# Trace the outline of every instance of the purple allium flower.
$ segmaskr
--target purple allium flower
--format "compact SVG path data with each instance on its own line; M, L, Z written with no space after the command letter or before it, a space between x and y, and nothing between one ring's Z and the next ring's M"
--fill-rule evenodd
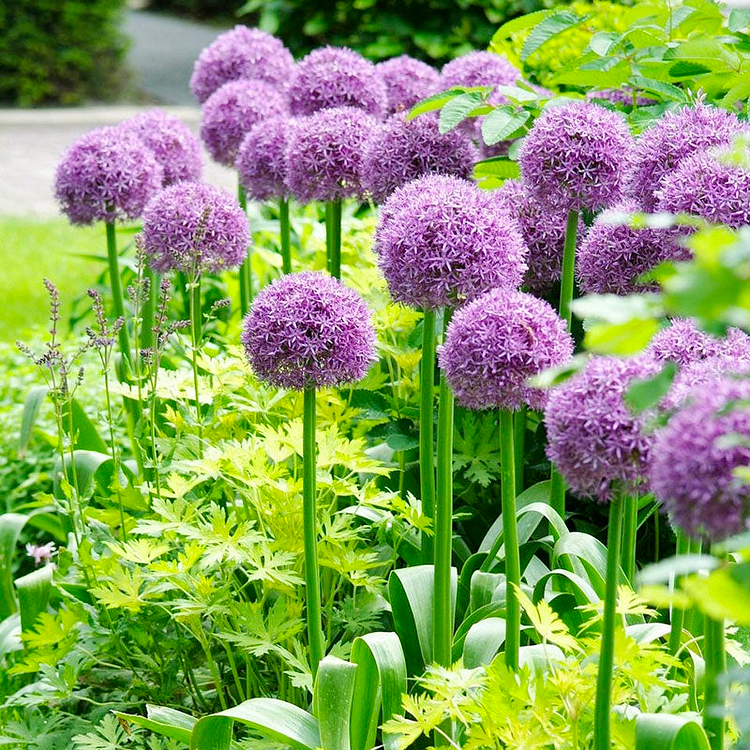
M608 101L614 104L624 106L632 106L633 102L633 90L628 87L613 89L607 89L587 92L586 97L587 100L595 99ZM636 99L637 106L645 106L657 103L655 99L637 94Z
M291 194L302 203L313 201L329 202L361 194L360 171L363 151L377 124L377 120L362 110L354 107L340 107L323 110L307 117L296 119L289 131L285 158L288 188Z
M526 268L525 258L528 252L516 223L489 196L474 185L457 177L429 175L407 184L393 193L383 207L375 241L380 267L388 283L391 295L396 300L416 308L429 309L454 305L473 298L494 287L519 287Z
M688 318L672 320L669 326L660 331L652 338L646 351L658 361L673 361L682 368L692 363L723 355L750 360L750 336L736 328L730 328L725 338L718 338L699 329L695 320Z
M500 188L489 193L506 212L517 221L523 238L529 249L527 260L528 268L523 284L533 293L543 293L549 291L561 277L562 263L566 225L566 218L563 214L547 210L531 195L520 180L506 180ZM578 227L583 228L582 221Z
M634 380L649 377L657 373L661 367L649 357L623 359L612 357L598 357L589 361L584 369L551 391L544 416L548 437L547 456L557 467L573 491L583 496L593 496L606 502L610 497L613 483L621 483L632 489L643 480L649 461L651 438L643 429L647 416L634 414L627 406L623 397Z
M741 166L722 163L710 153L699 152L682 160L676 168L662 179L661 186L656 192L658 209L674 213L688 213L697 215L709 222L721 223L736 228L750 223L750 172Z
M356 52L348 48L328 46L314 50L297 63L289 91L290 112L295 115L312 115L320 110L347 106L359 108L376 117L382 117L387 112L387 95L385 83L373 64Z
M228 166L233 166L240 145L245 135L255 124L274 116L285 114L287 110L285 97L271 85L258 80L238 80L226 84L212 94L203 106L200 133L203 141L212 157L218 162Z
M163 170L153 154L135 134L119 127L104 127L92 130L84 135L67 150L57 168L55 179L55 195L63 211L73 224L90 224L96 221L112 222L119 220L139 218L148 200L162 187Z
M292 55L279 39L258 29L252 29L238 24L234 29L219 35L214 42L202 51L196 61L190 82L191 91L199 103L203 104L212 94L226 83L241 79L254 79L263 81L281 88L285 87L293 74L294 62Z
M580 290L585 293L626 295L632 293L658 289L657 283L638 282L639 277L666 261L685 261L690 259L692 253L678 241L684 233L678 228L661 229L644 227L638 228L616 221L624 214L637 213L638 209L634 201L626 201L599 215L583 239L577 252L576 269Z
M718 379L729 376L750 376L750 354L747 350L747 342L739 346L740 352L736 353L728 343L727 336L727 345L719 354L691 362L680 369L673 381L669 391L660 404L661 409L668 412L677 408L699 396L703 386Z
M249 196L256 201L263 201L273 198L286 198L289 192L286 183L286 160L285 156L289 133L289 129L292 125L291 119L284 114L261 121L253 126L245 136L240 146L235 163L241 182Z
M204 183L182 182L166 188L149 203L144 213L142 233L144 250L149 258L151 268L159 272L178 270L188 273L205 271L216 272L239 266L245 259L251 238L247 217L235 198L225 190Z
M28 556L32 558L37 566L43 563L47 563L51 561L52 557L56 550L55 542L49 542L43 545L26 544L25 548Z
M750 486L734 474L734 469L750 465L750 380L727 378L709 381L695 393L695 398L683 406L655 436L649 475L652 490L663 503L673 523L689 536L704 536L713 541L718 541L747 529L750 515Z
M586 208L594 210L610 206L620 198L632 148L632 138L625 119L621 113L583 102L574 103L546 108L524 140L520 153L519 162L524 182L531 193L549 209L563 211Z
M735 115L725 110L701 103L693 107L684 107L668 113L645 130L638 138L633 151L631 167L627 179L626 194L636 200L643 210L651 212L657 209L656 192L661 188L663 178L677 167L683 159L707 148L730 143L733 137L747 128Z
M572 356L574 345L565 323L548 303L531 295L511 289L493 289L457 311L448 327L444 343L439 352L439 362L459 403L471 409L501 408L517 411L524 403L535 409L542 409L546 401L546 392L528 386L526 381L543 370L561 364Z
M202 168L201 150L199 142L186 125L177 118L160 109L152 109L136 115L123 122L121 127L133 130L154 155L163 168L163 181L164 187L179 181L200 179Z
M308 271L284 276L274 281L259 293L245 319L241 339L251 366L258 378L279 387L300 390L308 386L323 387L355 382L362 379L375 359L375 334L372 326L370 310L360 296L337 280L321 272Z
M460 86L472 87L479 86L513 85L521 75L520 71L501 55L486 51L474 51L454 59L444 65L441 72L440 87L444 89Z
M409 121L405 121L405 113L397 113L377 126L365 146L362 159L361 174L363 188L376 203L383 203L395 189L412 180L427 174L443 174L470 178L477 155L477 150L466 133L457 129L444 134L439 133L437 116L428 114Z
M436 69L426 63L406 55L402 55L379 63L375 67L385 83L387 94L387 112L392 113L402 110L407 110L414 106L417 102L435 93L439 90L440 75Z

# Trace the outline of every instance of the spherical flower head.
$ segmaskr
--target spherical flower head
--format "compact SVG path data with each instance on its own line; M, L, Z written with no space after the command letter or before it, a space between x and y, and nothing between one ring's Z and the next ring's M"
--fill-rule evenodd
M362 379L375 359L375 336L368 307L358 294L327 274L309 271L284 276L274 281L258 294L244 322L241 340L250 363L258 378L278 387L299 390L312 386L318 388L356 382Z
M163 169L152 152L134 133L120 127L105 127L91 130L74 143L65 153L56 170L55 183L55 196L62 210L73 224L90 224L96 221L110 222L139 218L148 200L162 187Z
M550 212L532 196L520 180L506 180L500 188L489 193L501 208L517 221L523 238L529 250L527 259L528 269L523 282L524 286L537 295L549 292L561 276L566 226L566 218L562 213Z
M291 120L285 115L279 115L262 121L253 126L245 136L240 146L235 163L241 182L248 196L257 201L286 198L289 194L286 182L286 160L285 156Z
M240 145L247 132L256 124L271 117L286 114L287 108L285 97L271 85L258 80L238 80L226 84L212 94L203 106L200 131L201 137L208 151L217 162L229 166L233 166Z
M190 89L197 100L201 105L217 90L230 81L242 79L254 79L263 81L281 89L285 88L293 73L294 63L292 55L279 39L258 29L251 29L245 26L238 25L233 29L218 36L214 42L202 51L196 61L190 81Z
M456 177L429 175L409 183L392 194L384 205L375 240L380 267L388 283L391 295L396 300L416 308L431 309L459 304L495 287L519 287L526 269L525 258L528 252L516 223L485 193L471 183Z
M692 363L723 355L750 361L750 336L736 328L730 328L725 338L715 337L701 330L692 318L673 319L669 325L660 331L652 338L646 351L658 361L674 361L681 369Z
M600 106L583 102L573 103L545 108L524 140L520 152L519 162L523 179L529 191L550 210L564 211L585 209L598 210L616 202L621 196L633 141L625 119L621 113L608 110Z
M626 191L628 196L633 198L643 210L651 212L656 210L658 201L656 193L661 188L664 177L671 172L688 156L714 146L731 143L732 137L747 128L733 113L699 102L696 106L684 107L668 113L645 130L638 138L632 156L632 164L627 178Z
M682 160L676 168L662 179L661 186L656 192L658 210L674 213L687 213L694 214L710 222L721 223L736 228L750 223L750 172L742 166L722 163L713 153L699 152Z
M510 289L498 289L489 291L457 311L448 328L443 346L439 349L439 363L459 403L468 408L478 410L496 408L516 410L526 404L534 409L543 409L546 399L546 392L527 386L527 380L545 369L560 365L572 356L574 345L565 323L548 303L529 294Z
M376 127L377 120L362 110L354 107L341 107L320 111L308 117L296 119L288 134L288 141L285 154L287 182L290 193L302 204L312 201L329 202L361 194L361 164L365 145Z
M634 227L627 223L627 214L637 213L637 207L633 201L626 201L598 215L593 224L586 234L577 252L576 269L580 290L585 293L626 295L632 293L656 290L658 285L652 282L639 281L640 277L665 261L685 261L690 259L691 252L678 241L683 233L679 228L665 228Z
M439 133L437 116L429 114L407 121L404 113L397 113L376 127L365 146L361 166L362 187L375 203L383 203L397 187L426 174L442 174L470 178L478 153L468 134L456 128L444 134Z
M311 115L321 110L348 106L359 108L376 117L381 117L387 112L387 93L385 83L373 64L358 53L348 48L328 46L314 50L297 63L289 90L290 112L295 115Z
M643 430L646 416L633 414L623 398L634 380L650 377L659 371L660 366L648 357L621 359L613 357L599 357L589 361L584 369L551 391L544 416L548 440L547 455L561 473L572 490L582 496L591 496L603 501L609 500L615 483L632 490L643 481L650 457L651 437Z
M159 272L175 270L187 273L216 272L240 266L246 256L251 239L247 217L234 197L221 188L197 182L181 182L164 189L148 205L144 213L142 230L143 246L152 269Z
M387 112L392 113L403 110L408 110L421 100L439 91L440 75L436 69L426 63L406 55L402 55L379 63L375 66L386 87L387 99Z
M486 51L474 51L454 59L443 66L441 73L440 88L445 89L461 86L469 87L480 86L513 85L521 75L520 71L501 55Z
M160 109L152 109L136 115L123 122L121 127L131 129L153 153L156 159L163 166L163 185L167 186L176 182L190 180L195 181L200 179L202 168L201 148L199 142L186 125L177 118Z
M674 525L691 537L703 536L712 541L719 541L747 529L750 516L750 488L745 481L734 475L734 469L750 465L750 405L750 380L726 377L709 381L702 386L694 399L684 405L656 435L649 475L652 490L663 503Z

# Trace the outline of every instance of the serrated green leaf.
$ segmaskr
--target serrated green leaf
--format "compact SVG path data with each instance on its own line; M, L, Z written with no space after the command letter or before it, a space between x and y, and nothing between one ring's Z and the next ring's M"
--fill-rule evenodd
M628 80L628 84L636 89L654 93L666 99L679 102L687 102L687 95L683 90L672 84L640 76L631 76Z
M500 26L493 36L491 44L495 44L501 42L514 34L532 27L538 24L547 17L555 12L552 10L540 10L513 19Z
M520 177L520 169L518 163L503 157L497 157L477 162L474 166L473 177L478 180L489 177L496 177L504 179L515 179Z
M620 38L620 35L614 32L607 32L606 31L597 33L589 40L588 49L589 49L601 57L608 55L609 53L618 42Z
M730 12L727 24L730 31L735 32L741 31L747 29L750 25L750 8L733 8Z
M711 72L711 69L704 64L687 60L680 60L673 64L668 71L670 75L677 78L684 77L691 77Z
M529 34L524 43L521 54L521 60L524 62L535 52L554 37L582 23L586 18L567 10L562 10L545 17Z
M457 126L464 120L478 107L483 104L483 99L479 94L473 93L463 93L451 99L441 108L439 119L439 131L443 134L448 132Z
M420 101L411 108L406 117L407 121L413 119L422 114L440 109L455 97L460 96L470 91L484 90L489 87L476 87L472 88L462 87L454 87L447 90L430 96Z
M524 125L530 117L530 113L524 110L515 113L504 108L498 108L486 116L481 126L482 137L486 145L493 145L508 138L512 134Z

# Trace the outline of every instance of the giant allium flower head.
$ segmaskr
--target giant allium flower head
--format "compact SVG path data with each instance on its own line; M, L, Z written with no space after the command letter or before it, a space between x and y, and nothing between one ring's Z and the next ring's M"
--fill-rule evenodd
M679 367L684 367L692 363L723 355L750 360L750 336L736 328L730 328L725 338L715 337L701 330L692 318L673 319L669 325L660 331L652 338L646 351L658 361L674 361Z
M489 193L506 212L517 221L523 238L529 249L527 260L528 268L523 284L532 292L537 294L548 292L561 277L566 225L566 217L561 213L549 211L532 196L520 180L506 180L500 188Z
M396 188L425 174L442 174L470 178L478 153L468 134L456 128L444 134L439 133L437 116L428 114L406 122L405 113L397 113L376 127L365 147L361 167L362 185L366 193L377 203L383 203Z
M663 178L677 167L688 156L714 146L731 143L732 137L747 128L733 113L700 102L695 106L687 106L668 113L645 130L637 139L632 158L632 164L627 178L626 191L628 196L633 198L643 210L652 212L657 208L657 192L662 186Z
M385 83L387 94L387 109L390 114L402 110L408 110L419 101L435 93L439 90L440 75L436 69L426 63L406 55L401 55L376 64L376 69Z
M710 222L722 223L734 228L750 224L750 172L742 166L724 163L717 158L718 154L699 152L682 160L679 165L662 179L661 186L656 192L658 209L672 213L685 213L694 214Z
M151 109L136 115L123 122L121 127L129 129L136 133L147 147L152 151L156 159L163 167L163 181L164 187L179 181L200 179L202 168L201 150L199 142L186 125L177 118L160 109Z
M592 496L604 501L609 500L615 483L634 489L644 478L650 457L651 437L643 430L647 416L634 414L625 403L624 396L634 380L653 376L661 367L649 357L622 359L611 357L599 357L590 360L584 369L551 391L544 416L548 439L547 454L575 493L585 496Z
M620 198L632 148L632 138L623 114L584 102L574 102L569 104L547 107L536 121L523 142L519 159L523 179L529 191L550 210L590 209L597 210L611 205Z
M432 309L444 306L452 306L473 298L494 287L519 287L526 269L525 258L528 252L516 223L485 193L471 183L456 177L429 175L407 184L393 193L383 206L375 240L375 250L379 257L379 264L394 299L416 308Z
M658 289L657 283L639 282L638 278L665 261L683 261L691 259L691 252L678 241L682 233L678 228L661 228L635 227L621 221L626 215L639 212L633 201L626 201L598 215L583 239L577 252L576 269L580 290L585 293L626 295L632 293Z
M146 147L135 133L119 127L105 127L92 130L81 137L66 151L57 167L55 178L55 195L62 210L73 224L90 224L96 221L112 222L119 220L139 218L148 200L162 187L163 169L150 149Z
M279 39L258 29L252 29L238 24L234 29L219 35L214 42L202 51L195 63L190 82L191 91L199 103L203 104L212 94L226 83L241 79L254 79L264 81L282 89L287 85L293 73L294 63L292 55Z
M387 95L385 83L373 64L358 53L348 48L328 46L314 50L297 63L289 91L290 112L295 115L312 115L320 110L347 106L359 108L376 117L381 117L387 112Z
M271 85L258 80L238 80L226 84L212 94L203 106L200 131L201 137L209 152L216 161L228 166L233 166L240 145L245 135L255 124L274 116L285 114L287 110L286 101L283 95Z
M750 487L747 482L734 475L734 469L750 465L750 380L726 377L707 381L655 436L649 475L651 488L664 505L674 525L691 537L704 536L714 542L747 529L750 516Z
M286 183L286 151L289 129L292 125L291 119L285 115L279 115L259 122L250 129L241 143L235 163L241 182L248 196L257 201L264 201L274 198L285 198L289 195Z
M327 274L309 271L284 276L274 281L259 293L245 319L241 339L251 366L258 378L279 387L299 390L312 386L320 388L355 382L362 379L375 359L375 336L368 307L358 294Z
M144 213L142 230L143 246L152 269L159 272L174 270L186 272L217 272L241 265L246 256L251 239L247 217L234 197L224 190L204 183L181 182L164 189L149 203Z
M443 90L459 86L473 87L480 86L513 85L521 76L520 71L501 55L486 51L474 51L454 59L444 65L441 71L440 86Z
M527 385L527 380L545 369L560 365L572 356L574 344L565 323L548 303L533 296L516 290L498 288L485 293L457 311L448 327L444 343L439 352L439 363L459 403L468 408L478 410L496 408L516 410L526 404L535 409L543 409L547 393Z
M302 203L313 201L328 202L361 194L360 170L365 145L377 124L377 120L362 110L354 107L340 107L320 111L308 117L297 118L289 131L285 158L288 188L291 194Z

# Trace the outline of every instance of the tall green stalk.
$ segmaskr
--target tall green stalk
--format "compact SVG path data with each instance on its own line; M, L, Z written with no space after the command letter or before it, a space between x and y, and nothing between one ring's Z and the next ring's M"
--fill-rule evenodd
M319 663L324 655L321 600L317 553L316 471L316 389L311 386L304 390L303 439L303 523L304 539L307 628L313 677L316 675Z
M252 299L252 285L250 248L248 248L248 252L239 269L240 299L241 312L244 317L249 309ZM246 196L244 188L240 182L238 182L238 200L244 212L247 213L247 205Z
M148 349L152 349L154 344L154 334L153 330L154 322L154 316L157 303L159 280L158 274L155 274L147 264L145 270L145 278L148 279L148 295L143 306L142 319L140 330L140 335L138 345L141 350Z
M113 222L105 223L106 230L107 250L110 281L115 317L126 320L123 294L120 276L115 227ZM125 362L130 363L131 355L127 325L125 321L118 332L118 338L121 352Z
M617 593L622 537L624 499L619 491L615 491L609 510L609 519L607 549L606 577L603 621L594 713L594 750L611 750L611 713L612 679L614 663Z
M436 341L435 334L435 310L425 310L423 321L422 356L420 367L420 420L419 443L420 483L422 510L425 516L434 522L435 514L435 474L434 451L434 380ZM434 563L434 538L430 535L422 533L421 546L423 564L430 564Z
M520 610L517 593L517 589L520 585L520 557L518 541L516 511L516 489L513 412L502 409L500 414L501 482L503 529L505 550L506 594L506 627L505 660L506 666L515 671L518 667L520 640Z
M724 743L725 721L723 716L724 700L723 690L719 681L720 677L726 668L726 655L724 629L724 621L706 616L704 622L704 635L703 654L705 661L705 681L703 715L703 724L709 739L711 750L723 750Z
M280 241L282 260L282 269L284 274L292 273L291 239L289 213L289 204L288 199L281 199L279 203L280 227Z
M670 626L669 649L670 654L674 656L676 655L680 647L682 633L685 617L685 611L681 608L673 608L670 617ZM680 531L675 528L676 542L676 556L689 554L691 549L691 540Z
M525 442L526 434L526 424L527 408L524 403L515 413L513 424L514 436L515 466L515 475L516 497L523 492L524 486Z
M203 431L202 412L200 402L200 396L198 366L198 354L200 349L202 329L201 279L198 273L190 283L189 297L190 301L190 308L192 356L191 361L193 373L194 394L199 442L199 457L203 458Z
M341 242L342 220L342 204L340 199L326 204L326 220L327 242L329 265L329 272L334 278L341 279Z
M634 582L636 570L636 551L639 499L637 495L628 495L625 499L624 524L622 546L621 554L622 558L622 567L626 577L631 584Z

